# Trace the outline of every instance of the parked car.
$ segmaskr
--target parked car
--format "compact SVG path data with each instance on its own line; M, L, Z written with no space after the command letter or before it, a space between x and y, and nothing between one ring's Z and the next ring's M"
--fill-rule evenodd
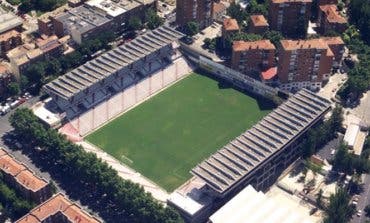
M362 210L358 210L356 214L358 217L361 217L362 214Z
M16 100L11 103L10 104L11 109L13 109L17 107L19 105L20 101L18 100Z
M2 107L2 108L0 112L1 112L1 115L4 115L8 113L11 109L9 104L7 103L3 106Z

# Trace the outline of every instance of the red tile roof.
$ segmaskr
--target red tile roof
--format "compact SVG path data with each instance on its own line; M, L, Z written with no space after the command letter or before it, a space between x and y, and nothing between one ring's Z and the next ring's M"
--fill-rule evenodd
M343 45L345 44L341 37L337 36L339 37L322 37L322 38L327 44L332 45Z
M48 182L38 177L33 173L24 165L20 163L11 156L4 150L0 148L0 170L6 173L11 175L18 184L27 189L35 192L40 190L49 184L48 183Z
M337 6L333 4L329 4L331 5L323 5L319 6L321 11L324 12L327 18L327 20L331 23L347 23L347 19L342 16L342 14L341 16L337 10Z
M14 177L20 173L22 171L26 169L27 168L23 165L14 160L11 156L7 155L4 155L0 157L0 169L6 173Z
M251 22L252 22L254 26L268 26L268 23L266 19L263 15L252 15L250 16Z
M309 40L281 40L280 42L283 49L288 50L306 49L312 48L323 49L327 49L327 47L328 47L326 43L320 39L311 39Z
M221 12L226 10L227 8L222 2L218 3L216 1L213 5L213 13L217 14Z
M275 50L275 46L269 41L271 40L260 40L256 41L234 41L233 44L233 51L243 51L255 49L256 49Z
M273 3L292 3L297 2L308 3L312 2L312 0L272 0Z
M276 76L277 74L277 67L272 67L265 71L262 71L261 74L263 80L269 80Z
M62 194L58 194L36 207L27 214L20 219L15 222L18 223L40 223L44 221L50 217L58 213L64 215L70 222L75 223L102 223L99 220L91 216L83 210L76 204L73 203L69 200Z
M239 26L237 22L237 20L229 18L225 18L227 19L224 19L223 24L224 29L228 31L234 31L239 30Z

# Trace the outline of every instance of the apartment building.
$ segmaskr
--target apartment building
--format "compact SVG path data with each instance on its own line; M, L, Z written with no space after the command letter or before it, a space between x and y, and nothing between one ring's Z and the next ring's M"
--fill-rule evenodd
M21 35L18 31L14 30L11 30L0 35L0 57L4 57L9 50L13 49L18 46L22 44L22 40Z
M251 15L250 17L250 21L248 25L248 29L250 33L260 34L264 34L265 32L269 30L269 25L266 19L263 15Z
M16 30L20 32L22 29L23 22L21 18L10 12L5 11L5 10L0 7L0 34L2 34L11 30Z
M109 26L114 28L114 31L121 30L121 32L128 21L131 17L135 16L141 19L144 19L147 10L151 8L155 10L157 4L157 0L90 0L86 2L85 1L85 5L97 12L105 15L110 19Z
M311 14L311 8L312 0L270 0L269 5L269 16L268 20L270 27L270 29L280 31L285 35L292 37L297 37L298 30L307 25Z
M224 4L226 3L220 2L215 2L213 5L213 20L218 22L222 22L225 17L225 16L227 13L227 9L228 7Z
M333 4L328 4L330 5L320 5L319 7L318 18L318 22L320 29L319 29L321 33L326 33L330 31L335 31L339 33L340 33L344 32L347 28L347 19L341 15L339 11L337 10L337 6Z
M73 40L79 44L80 44L85 40L94 37L103 32L111 31L116 32L123 31L127 22L133 15L143 19L147 10L151 8L155 9L157 4L157 0L91 0L86 2L82 2L72 8L65 6L52 12L42 16L38 20L39 33L49 35L55 34L59 37L67 35L71 35Z
M39 205L33 209L27 214L15 222L18 223L42 223L46 222L61 223L99 223L104 222L99 219L92 216L81 208L78 204L71 201L67 198L63 194L59 193L43 203Z
M257 41L253 41L249 42L245 41L234 41L232 48L232 58L231 60L232 68L252 77L259 77L261 72L266 70L271 67L275 66L275 55L276 49L274 45L268 40L259 40Z
M225 43L227 39L233 35L238 33L240 29L238 24L237 21L237 20L231 18L227 18L223 20L223 24L221 32L222 32L222 41L225 47Z
M63 54L64 46L60 42L57 36L54 35L49 37L47 36L43 36L35 41L36 43L29 44L25 44L17 47L11 50L7 53L7 57L9 58L12 70L17 79L26 71L31 64L40 61L53 57L57 57Z
M82 6L74 8L53 18L54 33L59 37L67 35L71 35L72 39L80 45L84 40L94 37L103 32L112 31L112 24L110 23L111 19L106 16L105 14L97 12L97 11L83 4Z
M325 41L321 39L313 39L309 40L281 40L281 45L278 50L278 75L280 83L280 87L285 90L294 90L304 88L308 88L314 90L321 88L323 81L328 80L330 76L333 64L334 54Z
M3 176L3 180L9 184L14 188L22 193L26 198L35 202L40 203L48 199L52 194L49 182L37 176L26 166L16 160L9 154L4 150L0 148L0 171Z
M213 4L214 4L212 0L183 0L179 1L176 1L176 22L179 26L183 26L189 22L194 21L198 23L201 29L206 27L210 25L212 22L213 8Z
M0 64L0 96L1 98L6 91L7 91L7 87L10 82L11 84L12 78L13 80L13 75L11 73L9 67L4 64ZM4 97L3 99L5 99Z
M339 37L323 37L321 38L329 47L332 52L333 52L334 56L333 64L333 68L337 69L340 68L343 59L343 55L345 50L345 44L341 37L337 36Z

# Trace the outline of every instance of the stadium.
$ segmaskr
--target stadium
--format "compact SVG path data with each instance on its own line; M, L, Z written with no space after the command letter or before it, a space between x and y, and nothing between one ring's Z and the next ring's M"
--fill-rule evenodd
M114 49L73 70L44 86L44 91L53 97L53 103L61 113L65 114L67 122L60 130L75 142L84 139L111 155L120 162L134 169L168 191L172 191L191 177L190 171L192 167L249 127L253 125L271 110L262 99L257 100L235 89L205 75L192 73L193 68L178 50L179 46L177 40L184 35L165 26L147 33L124 45Z
M179 41L184 35L169 27L164 26L146 33L126 44L113 49L60 77L44 86L43 90L51 96L52 100L48 103L47 108L62 115L64 122L59 131L66 135L70 140L87 142L86 150L94 152L118 171L120 176L140 184L158 200L165 201L179 210L188 222L198 222L207 218L212 208L225 202L247 185L251 185L258 190L264 190L273 184L283 170L300 156L299 146L308 130L322 119L330 109L330 102L307 90L302 90L288 98L283 104L276 108L269 107L264 98L270 98L279 95L280 91L206 58L193 49L182 46ZM208 72L199 74L193 72L197 66ZM177 188L170 196L167 191L172 191Z

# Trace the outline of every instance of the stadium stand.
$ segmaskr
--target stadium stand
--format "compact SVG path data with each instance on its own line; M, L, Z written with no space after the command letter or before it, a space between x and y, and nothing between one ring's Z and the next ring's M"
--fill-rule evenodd
M296 149L298 143L296 139L305 132L311 126L317 122L330 108L330 102L307 90L301 90L251 128L237 137L214 154L191 170L192 174L199 177L205 181L208 187L212 189L215 193L222 197L239 185L253 184L257 189L267 189L271 180L276 179L277 169L284 169L299 155L299 149ZM257 171L263 169L260 173Z
M69 72L44 86L43 90L51 96L53 100L61 110L66 112L68 117L72 117L89 109L110 97L116 93L136 83L167 64L172 62L171 57L174 53L173 49L176 41L184 35L167 26L163 26L148 32L128 43L113 49Z

